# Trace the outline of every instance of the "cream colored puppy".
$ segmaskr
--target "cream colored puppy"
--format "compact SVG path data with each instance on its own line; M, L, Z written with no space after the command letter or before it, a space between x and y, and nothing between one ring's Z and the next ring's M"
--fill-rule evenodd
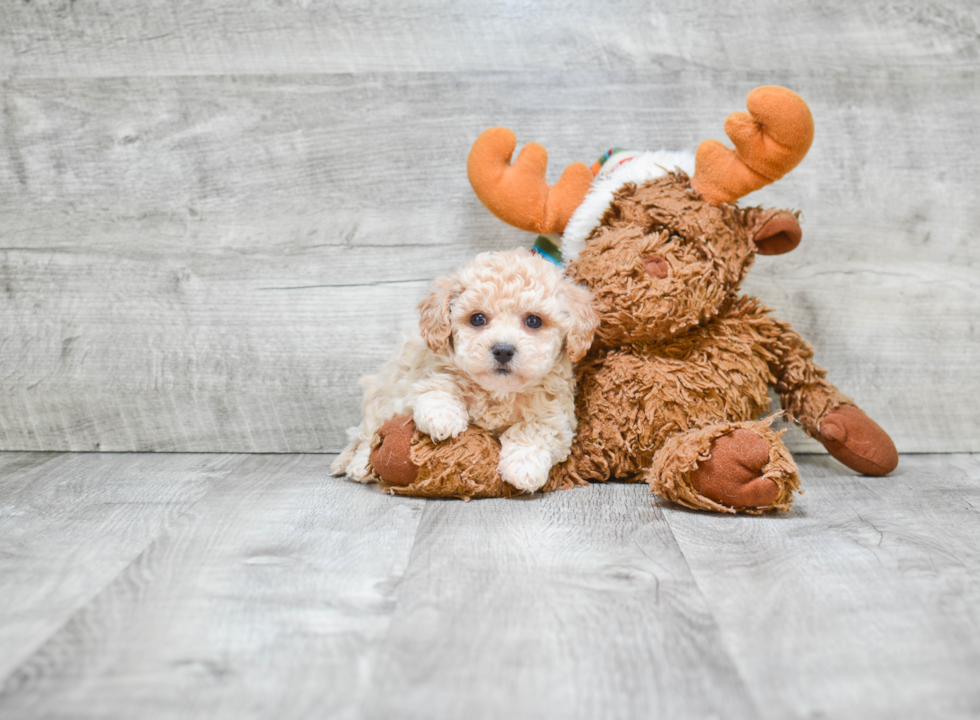
M502 445L498 469L505 482L530 493L544 486L553 465L567 458L576 427L572 362L579 360L589 349L598 320L591 306L589 290L574 284L552 263L523 249L481 254L454 274L437 281L436 288L420 303L420 333L406 341L398 355L376 375L364 377L360 382L365 391L362 425L348 431L352 441L331 467L333 475L347 475L358 481L368 481L371 438L383 423L397 414L412 414L417 428L437 441L460 435L471 423L497 434Z

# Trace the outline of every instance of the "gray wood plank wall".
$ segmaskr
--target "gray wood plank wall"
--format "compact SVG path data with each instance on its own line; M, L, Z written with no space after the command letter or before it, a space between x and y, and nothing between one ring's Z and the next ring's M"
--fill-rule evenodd
M977 311L980 306L980 144L977 129L980 9L968 0L898 6L826 0L801 6L765 0L745 4L638 2L493 3L489 2L164 2L38 1L0 3L0 450L337 451L358 415L357 377L391 355L428 282L480 251L530 244L531 237L493 219L473 197L464 173L467 147L483 128L500 123L551 150L553 180L566 162L593 159L609 146L693 148L702 138L723 138L722 121L756 84L787 84L810 101L818 133L808 159L785 180L748 198L753 203L803 209L805 241L792 255L761 259L746 285L813 342L832 379L891 431L902 452L980 451ZM816 445L793 433L792 447L812 450Z

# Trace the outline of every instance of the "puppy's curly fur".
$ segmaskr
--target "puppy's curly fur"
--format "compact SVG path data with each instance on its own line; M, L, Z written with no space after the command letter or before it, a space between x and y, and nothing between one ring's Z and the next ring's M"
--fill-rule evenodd
M420 334L406 341L398 355L376 375L363 378L360 383L365 389L363 423L349 431L352 441L331 467L331 472L364 482L372 480L369 463L372 438L380 426L393 415L412 414L417 427L437 442L460 435L471 423L498 436L502 445L498 469L504 481L523 491L533 492L545 485L551 466L567 458L576 427L572 363L582 358L590 347L598 322L588 290L573 283L549 262L521 248L513 251L481 254L457 272L441 279L420 305Z

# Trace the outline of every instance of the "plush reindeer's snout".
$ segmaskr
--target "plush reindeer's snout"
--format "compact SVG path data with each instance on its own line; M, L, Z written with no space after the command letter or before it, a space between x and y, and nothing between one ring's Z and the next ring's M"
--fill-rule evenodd
M643 264L645 272L651 276L658 279L666 278L668 273L668 265L665 259L661 255L653 254L643 258Z

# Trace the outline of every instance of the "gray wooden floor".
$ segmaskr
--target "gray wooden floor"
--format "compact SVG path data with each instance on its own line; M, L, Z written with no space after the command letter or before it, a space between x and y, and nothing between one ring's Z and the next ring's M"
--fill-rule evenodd
M0 717L417 718L584 717L864 718L977 717L980 711L980 454L906 455L893 478L856 477L825 456L800 457L806 492L789 515L763 518L723 517L689 512L663 503L641 486L613 484L512 501L432 501L387 497L373 488L326 477L331 455L266 455L1 453L0 461Z

